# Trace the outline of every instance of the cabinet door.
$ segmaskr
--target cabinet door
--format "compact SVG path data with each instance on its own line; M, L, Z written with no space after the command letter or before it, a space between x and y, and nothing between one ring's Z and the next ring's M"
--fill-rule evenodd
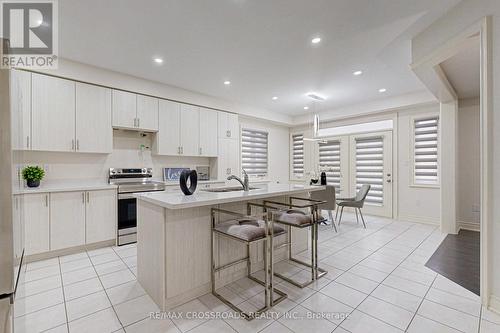
M117 204L116 190L101 190L99 191L92 191L86 192L86 244L89 244L114 239L116 239L117 213L116 214Z
M111 118L112 120L111 101L111 89L80 83L76 83L76 150L80 152L99 153L111 153L113 148L112 127Z
M44 151L73 151L75 147L75 82L39 74L32 74L32 149Z
M15 70L11 70L10 83L11 112L12 128L12 147L16 150L29 150L31 147L31 74L30 72Z
M26 255L36 254L46 252L50 250L49 243L49 193L45 194L28 194L23 196L23 213L25 233L25 251Z
M237 139L239 136L239 126L238 117L236 114L232 114L227 112L218 112L218 128L219 138L230 138Z
M179 155L180 151L180 105L179 103L163 100L159 100L159 131L156 135L156 139L154 145L155 152L160 155Z
M18 263L22 256L23 252L22 252L25 247L25 229L24 224L23 201L23 195L15 195L13 202L13 237L14 253L14 257Z
M218 153L218 132L217 128L218 124L218 119L217 112L215 111L200 108L200 136L199 140L200 150L200 155L203 156L215 157Z
M226 180L228 176L233 174L238 175L240 174L239 167L239 141L232 139L219 139L219 152L217 164L218 176L218 180Z
M159 102L157 98L141 95L137 95L137 127L144 130L151 131L158 131L158 114Z
M227 113L227 129L229 134L229 138L237 140L239 139L239 124L238 115L236 114Z
M113 127L126 128L136 128L137 109L136 98L136 94L118 90L112 90L112 121Z
M180 138L181 146L181 154L187 156L199 156L200 125L199 122L199 108L191 105L181 104Z
M57 250L85 244L85 192L62 192L60 193L50 193L50 209L51 213L50 226L50 250Z

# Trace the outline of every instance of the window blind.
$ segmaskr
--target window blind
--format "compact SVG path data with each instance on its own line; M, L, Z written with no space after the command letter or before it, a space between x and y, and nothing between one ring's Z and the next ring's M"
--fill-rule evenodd
M304 138L303 134L292 134L292 169L293 177L298 178L302 178L304 175Z
M336 190L337 195L340 191L341 179L341 158L340 141L336 140L335 141L331 140L333 141L321 142L319 144L319 164L320 168L327 170L325 171L327 178L327 184L334 185Z
M241 142L241 157L242 167L248 174L250 176L260 177L267 176L268 172L268 133L264 131L249 129L242 129Z
M423 118L414 120L414 179L415 184L438 184L438 132L439 118L435 116L433 117Z
M384 144L383 137L367 137L365 138L356 138L356 189L358 190L362 185L367 184L371 185L371 188L364 203L372 205L382 206L384 197L383 189L384 173Z

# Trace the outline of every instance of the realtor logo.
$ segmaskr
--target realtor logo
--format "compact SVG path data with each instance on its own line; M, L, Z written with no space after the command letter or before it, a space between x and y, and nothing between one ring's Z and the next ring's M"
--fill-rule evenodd
M2 20L0 36L5 40L2 46L2 51L1 68L9 68L13 67L22 68L53 68L57 68L57 0L47 0L41 1L33 0L29 2L19 1L7 1L1 1L1 16Z

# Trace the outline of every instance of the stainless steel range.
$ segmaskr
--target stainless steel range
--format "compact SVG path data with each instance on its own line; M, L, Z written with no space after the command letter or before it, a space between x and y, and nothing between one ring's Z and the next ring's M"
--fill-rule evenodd
M123 245L137 242L137 207L136 198L132 195L136 193L160 191L166 190L163 182L152 180L153 174L152 168L110 168L109 173L109 184L118 185L118 212L117 245Z

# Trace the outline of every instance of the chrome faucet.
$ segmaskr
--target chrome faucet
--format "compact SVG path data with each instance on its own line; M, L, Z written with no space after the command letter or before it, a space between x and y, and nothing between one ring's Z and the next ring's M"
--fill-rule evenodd
M244 176L244 180L242 182L241 178L238 177L234 175L230 175L227 179L228 180L237 180L242 186L244 191L249 191L249 180L247 172L243 169Z

